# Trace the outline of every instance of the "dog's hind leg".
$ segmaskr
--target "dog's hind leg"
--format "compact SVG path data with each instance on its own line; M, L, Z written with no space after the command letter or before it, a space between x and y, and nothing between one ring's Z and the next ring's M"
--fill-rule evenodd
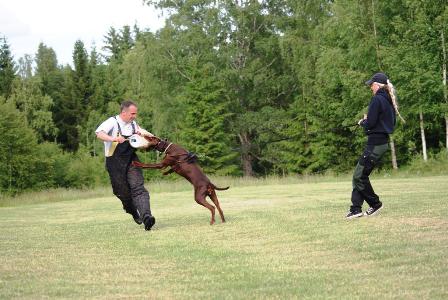
M213 225L215 222L215 207L210 204L206 201L206 190L204 190L200 189L195 191L195 201L199 204L210 210L211 214L211 218L210 225Z
M209 196L215 205L218 210L218 211L220 215L222 223L223 222L225 222L225 220L223 212L220 206L220 204L216 193L213 189L209 194Z

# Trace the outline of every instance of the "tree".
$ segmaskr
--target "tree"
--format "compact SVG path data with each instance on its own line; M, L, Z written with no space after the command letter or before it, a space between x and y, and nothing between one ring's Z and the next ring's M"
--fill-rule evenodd
M395 16L389 27L390 44L389 55L385 57L395 78L398 78L398 84L401 88L400 92L401 100L404 105L404 112L408 113L407 123L405 135L406 140L413 141L414 145L421 145L423 159L427 159L426 144L430 148L439 147L440 137L438 133L442 130L439 124L444 115L440 113L440 104L443 100L443 89L440 65L434 62L439 61L440 49L440 35L435 26L437 18L447 5L441 5L443 1L435 1L425 2L423 6L418 3L404 1L399 3L399 8L391 5L390 10L394 9ZM413 130L418 127L421 130Z
M0 40L1 44L0 47L0 96L3 95L6 99L10 96L12 89L12 85L15 78L15 64L11 53L10 48L5 37L1 37Z
M132 36L132 33L130 29L130 26L126 25L121 29L120 34L120 52L121 56L125 56L129 51L129 50L133 48L134 44L134 40Z
M440 32L440 40L442 73L443 95L444 102L441 105L441 110L444 115L445 121L445 147L448 151L448 98L447 77L447 73L448 55L447 48L448 50L447 44L448 26L446 26L448 19L448 7L445 0L445 8L436 19L437 30Z
M64 99L62 94L63 86L63 76L61 68L58 66L57 57L55 51L51 48L40 42L35 58L36 68L35 77L39 79L39 85L43 96L49 96L52 101L51 109L53 121L54 124L60 124L64 117L62 109ZM61 140L60 131L52 131L55 135L48 137L47 141Z
M41 83L39 77L33 77L31 78L18 78L15 80L13 90L9 100L16 105L16 108L23 113L27 121L29 127L33 129L37 134L37 138L38 142L46 141L50 140L57 135L57 129L53 121L52 114L52 110L53 102L50 96L44 95L41 91Z
M181 96L186 105L185 119L183 123L184 132L182 139L185 145L189 150L198 154L201 165L207 173L225 175L234 174L238 174L238 166L236 163L237 153L231 150L232 136L226 133L226 121L231 115L228 105L222 101L225 91L223 83L213 76L216 70L214 65L210 63L198 67L193 80L187 83L184 92Z
M128 51L134 47L135 41L132 35L132 30L131 32L130 26L126 25L118 32L114 27L110 27L108 34L105 37L103 50L105 50L110 54L106 58L106 62L117 61L121 62ZM134 30L134 34L136 35L140 34L138 29L135 25Z
M36 76L39 77L42 84L42 93L48 95L55 99L59 99L60 97L59 93L61 82L61 75L57 60L56 53L51 47L47 47L44 43L40 43L35 57L36 67Z
M102 49L110 53L107 57L106 55L106 61L109 62L112 60L117 60L119 59L120 49L120 40L119 35L114 27L110 27L109 31L105 37L104 35L104 42L105 46Z
M24 115L17 110L11 102L6 103L0 100L0 109L4 115L0 120L0 129L2 132L2 139L0 139L0 192L16 193L20 191L46 187L48 185L47 179L50 171L50 167L47 159L41 156L38 149L37 140L33 130L27 126L27 122Z
M63 82L62 95L63 99L59 107L60 113L59 116L61 117L56 119L56 125L60 132L58 142L61 143L64 149L73 152L77 151L79 144L79 137L78 126L80 118L79 114L82 108L78 98L73 97L73 91L74 87L73 80L73 71L70 66L63 67Z
M75 100L80 105L79 118L80 122L84 121L88 114L87 108L88 108L90 104L91 88L91 70L89 62L89 58L86 50L82 41L79 40L75 42L73 55L74 69L72 75L73 88L72 92L72 96Z
M30 79L33 75L33 60L31 56L27 54L25 54L24 57L19 58L18 63L18 69L17 74L23 79Z

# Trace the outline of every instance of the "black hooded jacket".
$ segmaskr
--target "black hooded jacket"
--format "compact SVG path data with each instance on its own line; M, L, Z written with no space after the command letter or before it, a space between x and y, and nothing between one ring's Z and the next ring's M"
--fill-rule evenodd
M372 144L377 145L387 143L389 139L389 134L392 134L394 130L396 122L396 118L395 111L392 104L392 101L389 94L384 88L378 90L371 100L368 109L367 119L360 124L364 129L368 137L368 141L367 144Z

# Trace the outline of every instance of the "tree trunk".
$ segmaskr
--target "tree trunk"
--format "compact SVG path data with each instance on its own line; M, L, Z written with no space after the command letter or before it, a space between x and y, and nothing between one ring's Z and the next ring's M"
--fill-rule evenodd
M443 27L441 31L442 49L443 55L442 70L443 91L445 103L448 107L448 101L447 80L447 65L446 48L444 34ZM445 120L446 140L446 149L448 149L448 115L446 111L445 114Z
M239 134L238 135L241 145L241 159L242 163L243 173L245 177L251 177L254 175L252 167L252 163L253 159L252 155L250 153L251 142L249 136L248 138L248 133L244 132Z
M391 160L393 169L398 169L396 154L394 141L392 135L390 138L391 157Z
M378 38L376 25L375 18L375 0L373 0L371 1L372 11L372 23L374 36L375 42L377 66L378 66L379 70L382 70L381 63L380 50L380 46L378 42Z
M446 148L448 151L448 115L445 115L445 119L446 135Z
M13 154L12 147L10 144L9 149L9 189L8 189L10 193L12 190L12 162Z
M421 135L422 145L423 157L424 161L427 161L427 156L426 141L424 127L424 123L422 110L420 109L419 115L420 119L420 127Z

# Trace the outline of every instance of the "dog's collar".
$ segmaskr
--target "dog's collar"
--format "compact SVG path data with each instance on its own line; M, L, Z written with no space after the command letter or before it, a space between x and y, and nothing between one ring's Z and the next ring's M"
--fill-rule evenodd
M164 153L166 153L168 149L172 144L171 142L166 148L165 147Z
M156 145L154 148L156 148L154 149L160 152L166 153L166 152L168 149L172 144L173 143L167 143L169 142L165 141L160 140Z

